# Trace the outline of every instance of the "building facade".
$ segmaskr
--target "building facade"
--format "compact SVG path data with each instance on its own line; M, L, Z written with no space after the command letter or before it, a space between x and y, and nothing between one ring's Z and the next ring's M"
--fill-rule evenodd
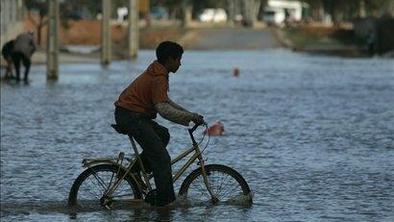
M23 31L23 27L24 9L23 0L0 0L0 24L1 28L0 33L0 43L1 47L8 41L14 38Z

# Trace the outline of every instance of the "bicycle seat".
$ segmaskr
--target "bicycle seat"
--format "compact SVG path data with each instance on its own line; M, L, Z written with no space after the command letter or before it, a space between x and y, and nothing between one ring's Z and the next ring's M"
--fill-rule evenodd
M123 127L116 124L111 124L111 127L115 129L119 134L129 135L129 133L127 129Z

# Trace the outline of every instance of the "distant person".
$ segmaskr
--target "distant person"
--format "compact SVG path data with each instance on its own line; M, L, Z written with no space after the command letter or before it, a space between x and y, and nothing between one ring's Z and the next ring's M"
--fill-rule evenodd
M14 43L14 48L12 54L12 59L15 67L16 75L16 80L20 82L20 66L21 62L22 62L25 69L24 76L24 81L27 82L31 64L31 58L36 49L36 46L34 41L34 37L32 32L27 32L29 33L24 33L17 36Z
M12 78L13 73L12 72L13 69L12 54L14 46L14 40L13 40L6 42L2 48L1 52L3 57L6 62L6 67L5 78L8 79Z
M283 11L285 12L285 16L284 23L286 27L289 26L290 22L290 14L288 10L286 9Z
M200 124L204 123L203 116L188 111L171 100L168 95L169 87L169 74L177 71L181 64L183 49L180 45L174 42L166 41L159 44L156 50L156 54L157 60L151 63L148 68L131 83L127 88L123 90L115 104L115 119L117 125L128 130L136 141L140 144L143 150L141 157L145 170L153 172L156 189L153 195L146 195L151 197L144 200L153 206L164 206L176 200L175 196L172 177L171 160L166 148L169 142L170 136L168 129L160 125L154 121L158 113L163 117L173 122L186 126L192 121L196 124ZM139 169L139 165L135 164L131 170L138 176Z
M240 69L238 67L234 67L236 68L233 68L233 76L235 77L239 77L240 73Z
M373 55L375 52L375 44L376 40L375 33L373 30L370 30L367 37L367 50L370 55Z

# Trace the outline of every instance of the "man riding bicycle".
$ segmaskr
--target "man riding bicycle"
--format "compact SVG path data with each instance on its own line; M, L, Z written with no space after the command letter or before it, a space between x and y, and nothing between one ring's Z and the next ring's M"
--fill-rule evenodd
M157 60L150 64L148 68L131 83L127 88L123 90L115 104L115 120L117 125L127 129L129 133L141 146L143 150L141 157L144 167L148 172L152 170L157 191L156 199L149 202L151 205L164 206L174 201L175 197L172 178L171 159L166 149L170 138L169 130L154 121L158 113L167 120L186 126L192 121L196 124L202 124L204 120L202 115L190 112L174 102L168 97L169 85L169 72L176 73L181 63L183 47L174 42L166 41L159 44L156 50L156 54ZM137 163L133 168L134 172L140 170Z

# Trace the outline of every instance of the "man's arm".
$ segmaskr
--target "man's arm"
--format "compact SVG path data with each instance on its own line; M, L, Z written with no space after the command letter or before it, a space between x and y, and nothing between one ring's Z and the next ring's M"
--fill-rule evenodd
M168 99L168 103L172 106L178 109L186 112L191 112L189 111L183 107L179 105L173 101L169 98Z
M190 121L197 121L200 117L200 115L196 113L192 113L182 108L183 107L179 108L177 106L173 106L170 101L165 102L159 103L155 105L155 108L160 115L164 118L168 120L185 126L189 126Z
M154 106L155 110L164 118L168 120L188 127L191 120L197 124L202 124L204 121L202 116L196 113L193 113L188 111L182 107L178 105L169 98L167 94L168 88L168 79L163 77L159 78L155 78L152 89L152 101L155 105Z

